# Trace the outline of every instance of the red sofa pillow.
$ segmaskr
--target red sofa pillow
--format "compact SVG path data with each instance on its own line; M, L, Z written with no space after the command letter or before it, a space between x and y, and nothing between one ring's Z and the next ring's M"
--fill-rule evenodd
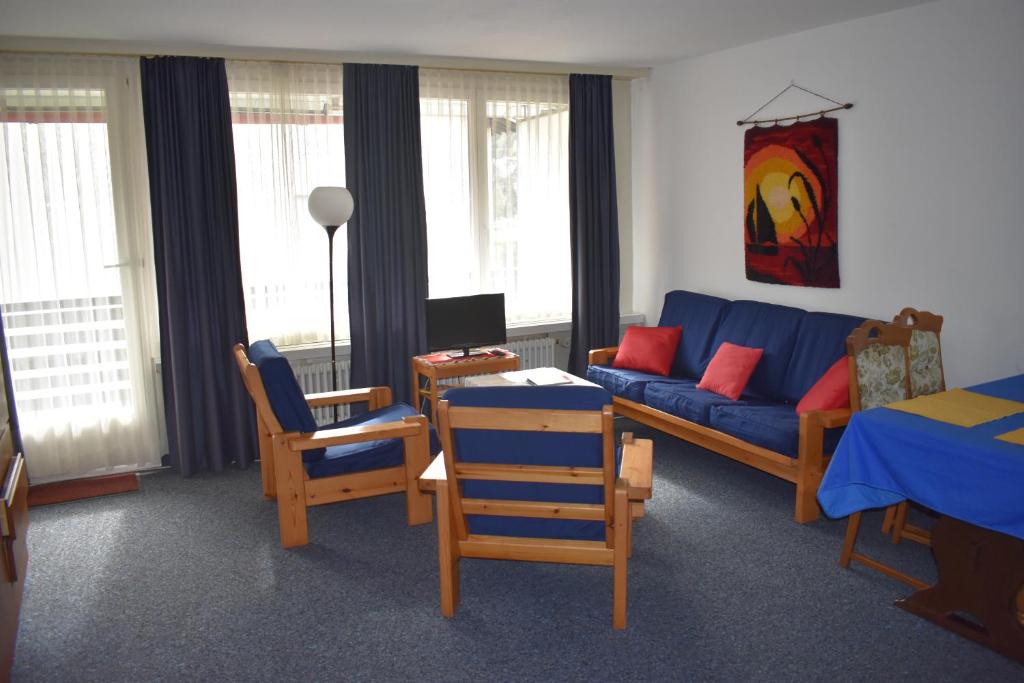
M629 326L612 362L612 368L631 369L664 376L668 376L682 333L682 326L666 327Z
M706 390L723 395L733 400L738 400L741 395L763 354L763 349L746 347L726 342L722 342L697 385L698 389Z
M843 356L833 364L809 390L798 403L796 407L796 413L803 414L811 411L849 408L849 365L847 357Z

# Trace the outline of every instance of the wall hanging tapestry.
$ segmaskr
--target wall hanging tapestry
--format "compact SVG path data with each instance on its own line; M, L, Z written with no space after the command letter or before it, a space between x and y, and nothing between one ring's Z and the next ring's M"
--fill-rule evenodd
M812 121L798 122L787 126L755 127L746 131L744 149L744 234L746 275L748 280L778 284L830 288L839 288L837 226L837 120L823 117Z

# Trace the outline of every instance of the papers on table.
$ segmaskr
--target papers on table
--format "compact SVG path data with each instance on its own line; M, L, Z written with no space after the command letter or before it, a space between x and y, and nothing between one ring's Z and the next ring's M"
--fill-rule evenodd
M556 368L548 367L525 370L524 375L525 383L535 386L552 386L570 384L574 383L574 377Z
M964 427L972 427L1019 413L1024 412L1024 403L995 397L960 389L955 389L947 391L889 404L885 407Z

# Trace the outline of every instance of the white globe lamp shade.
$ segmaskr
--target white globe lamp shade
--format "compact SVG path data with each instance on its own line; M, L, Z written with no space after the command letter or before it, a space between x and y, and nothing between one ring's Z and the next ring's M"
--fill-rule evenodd
M308 205L310 214L317 223L325 227L335 227L340 226L347 222L352 215L354 204L351 194L347 188L322 186L314 189L309 196Z

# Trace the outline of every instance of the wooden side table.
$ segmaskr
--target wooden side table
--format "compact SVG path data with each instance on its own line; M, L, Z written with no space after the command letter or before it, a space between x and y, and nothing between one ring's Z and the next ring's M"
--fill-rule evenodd
M518 370L520 365L520 356L505 350L502 356L483 355L470 357L465 359L441 359L441 354L430 354L422 356L414 356L411 361L412 379L412 395L416 403L415 407L419 409L423 398L429 398L430 407L429 419L437 427L437 413L440 396L444 389L439 384L440 380Z

